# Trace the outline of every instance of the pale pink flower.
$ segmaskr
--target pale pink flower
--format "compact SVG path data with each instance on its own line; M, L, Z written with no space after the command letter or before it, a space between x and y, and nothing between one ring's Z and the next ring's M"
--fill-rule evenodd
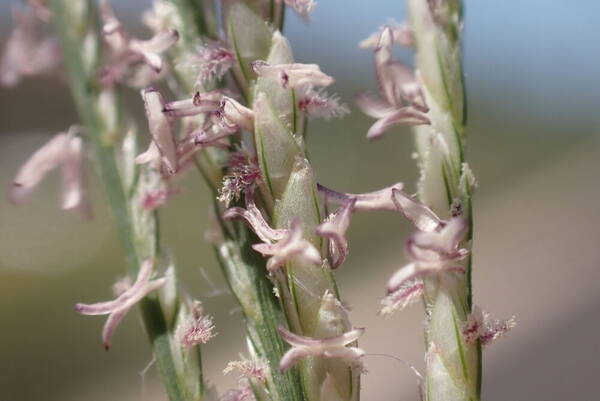
M228 130L223 128L220 122L220 117L214 114L211 114L209 119L206 120L206 124L201 128L190 133L189 138L197 149L209 147L229 148L229 143L227 138L237 131Z
M271 256L267 262L267 270L271 272L275 271L289 262L296 258L301 259L316 265L320 265L322 261L319 251L308 241L303 236L303 232L300 220L294 219L290 224L289 228L285 230L285 234L283 238L275 243L263 243L252 245L253 249L265 256Z
M342 204L340 208L322 224L317 229L317 234L330 239L330 252L332 267L337 267L342 264L348 252L348 246L345 234L349 226L352 213L357 212L376 210L387 210L400 212L420 230L431 231L439 227L442 223L435 213L426 206L416 201L402 191L404 185L400 182L380 190L361 194L341 193L318 184L318 189L325 199L326 203Z
M224 211L223 218L226 220L243 219L259 238L265 243L271 243L282 240L286 234L286 229L275 229L271 228L264 218L261 211L258 208L255 203L253 189L251 189L245 193L246 209L239 207L233 207Z
M235 60L233 51L218 41L209 40L204 43L193 52L188 53L183 60L182 64L198 75L196 85L206 85L222 78L225 74L232 66Z
M230 154L227 173L223 178L222 185L219 191L218 200L227 206L234 200L238 200L242 194L246 193L250 188L258 184L262 179L262 175L256 157L249 155L247 151L241 150Z
M102 0L100 6L104 37L110 52L109 56L111 61L106 65L102 74L102 81L104 85L111 85L115 82L123 81L132 68L140 64L144 64L152 70L153 74L148 75L148 80L137 79L137 84L146 85L162 71L164 63L161 54L175 44L179 38L178 32L172 29L159 32L149 40L141 40L131 37L117 18L108 0Z
M164 205L172 196L176 195L179 191L173 188L170 188L168 184L164 182L164 184L153 190L145 193L142 200L142 208L148 211L152 211Z
M183 127L183 131L187 133L185 137L177 143L177 157L179 165L179 171L182 171L192 164L194 155L201 150L210 147L214 147L226 149L230 146L228 137L236 132L224 129L221 123L221 118L218 114L218 111L207 113L206 117L200 126L197 121L186 119L182 121ZM164 113L171 116L169 112Z
M372 139L378 138L387 130L396 124L406 124L417 125L430 123L429 119L426 114L428 110L419 82L412 70L398 61L392 59L393 33L390 28L385 28L380 35L378 44L374 52L376 76L379 84L380 99L366 93L362 93L357 96L356 102L365 114L377 119L376 123L368 131L367 138Z
M60 46L57 40L51 37L43 37L39 31L40 22L33 12L20 10L17 6L12 10L14 27L8 39L0 59L0 85L8 87L17 85L22 77L42 74L54 70L60 63L62 58Z
M228 391L221 397L220 396L220 401L254 401L255 399L254 392L250 384L247 380L241 380L236 387Z
M280 326L278 330L283 339L292 346L284 355L280 362L280 368L283 372L307 357L322 357L338 359L346 363L352 367L363 370L361 357L365 355L364 351L357 347L347 347L347 345L355 342L364 332L365 328L355 328L341 335L322 339L303 336L295 334Z
M445 224L432 210L402 191L403 184L399 182L383 189L367 193L360 194L340 193L318 183L318 189L327 204L338 204L342 206L317 228L317 234L330 239L330 254L331 264L334 269L342 264L348 252L348 245L345 236L350 223L352 213L357 212L376 210L385 210L401 212L419 231L430 232L441 229ZM415 234L414 238L420 241L423 237L419 234Z
M317 227L316 233L321 236L329 239L329 250L331 258L331 267L334 269L340 266L344 261L348 253L348 242L346 238L346 233L350 224L351 216L356 200L355 198L351 198L333 214L328 217L327 220Z
M388 316L397 311L403 309L417 300L423 293L424 285L423 281L419 279L415 279L403 283L398 289L382 299L381 303L382 307L379 313L384 316Z
M310 118L322 118L326 120L334 118L340 118L349 113L350 111L345 104L341 104L338 95L329 95L325 92L309 89L303 94L299 96L298 104L298 108L305 113Z
M189 315L185 322L177 329L180 343L187 348L202 344L205 344L211 339L217 335L214 331L214 326L212 317L205 314L202 305L200 301L194 301Z
M71 136L68 140L66 151L64 153L64 160L61 169L62 192L63 196L62 204L62 208L66 210L76 210L86 216L90 216L90 207L86 196L85 185L85 178L83 160L83 141L81 137L77 136Z
M163 286L167 282L165 277L151 280L153 269L153 261L149 259L144 261L140 267L135 283L129 288L120 294L115 300L91 304L76 304L75 309L80 313L86 315L109 315L103 329L102 338L105 349L110 349L111 338L116 328L131 308L150 293Z
M460 243L468 230L467 221L461 217L455 217L443 223L440 228L430 232L418 231L411 235L406 244L407 252L411 262L397 271L388 282L388 293L393 293L403 286L408 281L425 276L447 272L455 272L464 273L465 269L458 263L468 255L468 250L459 247Z
M226 131L234 132L242 129L250 132L254 132L254 111L244 106L231 97L223 96L219 110L216 112L222 127Z
M87 216L90 212L84 187L83 146L82 138L74 134L74 128L68 133L59 133L39 149L22 165L12 183L9 193L9 198L12 202L17 204L25 202L35 188L48 173L56 168L60 168L62 179L62 208L66 210L76 210Z
M438 228L442 223L441 219L428 207L402 191L403 187L403 183L399 182L388 187L372 192L360 194L341 193L319 184L318 189L325 199L326 203L332 203L343 204L350 200L355 200L352 211L389 210L401 212L406 218L414 224L416 228L422 231L432 231Z
M402 190L403 186L403 183L399 182L388 187L375 191L361 194L341 193L326 187L318 183L318 189L328 203L330 202L339 204L343 204L350 200L354 200L353 211L387 210L393 211L397 211L397 207L393 200L393 192Z
M238 371L242 375L248 379L254 379L262 382L266 382L266 375L267 365L266 361L260 360L251 360L243 359L238 361L232 361L228 362L227 367L223 370L223 374L228 374L234 371Z
M137 156L136 163L141 164L150 163L160 168L161 165L168 174L175 174L178 170L177 146L173 130L169 119L163 112L165 104L162 96L159 91L153 88L149 88L141 91L152 138L149 148L143 153Z
M410 196L401 190L396 188L392 190L392 199L397 210L401 212L418 230L425 232L431 232L440 228L444 223L429 207Z
M257 60L252 63L252 67L254 71L258 76L273 79L279 82L283 88L300 88L325 87L330 85L335 82L334 78L322 72L317 64L302 64L298 63L286 64L270 64L262 60Z
M389 28L392 34L393 42L406 47L410 47L414 46L414 35L412 30L408 24L404 23L398 23L397 21L391 20L384 26L379 29L379 30L360 42L359 43L359 47L363 49L375 48L380 40L380 37L384 29Z
M483 311L479 306L475 305L472 310L462 331L466 344L473 344L479 341L483 346L488 345L497 339L505 335L509 331L516 326L516 320L514 316L508 319L501 320L497 319L492 320L487 312Z
M317 4L314 0L283 0L285 4L293 9L300 17L306 21L309 21L310 15L313 11Z
M172 117L182 117L193 116L201 114L213 112L219 110L223 96L226 92L223 90L219 89L207 92L197 92L190 98L166 103L163 110L166 114Z
M270 227L255 204L253 197L253 189L246 191L246 209L235 207L227 209L222 216L226 220L243 218L250 227L263 242L258 244L254 244L252 248L263 255L270 257L267 263L267 270L272 273L293 259L298 258L307 261L316 265L321 265L322 260L319 251L308 241L303 236L303 232L301 224L297 219L292 220L288 229L274 229Z

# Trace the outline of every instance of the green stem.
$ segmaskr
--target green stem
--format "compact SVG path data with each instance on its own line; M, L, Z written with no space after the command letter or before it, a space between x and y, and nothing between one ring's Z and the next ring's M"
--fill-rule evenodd
M84 58L88 49L84 47L84 41L90 28L99 53L101 49L99 23L95 9L90 1L85 2L88 12L80 21L69 19L69 8L75 6L67 0L53 0L52 4L55 26L62 44L65 65L74 102L86 128L97 158L100 176L103 183L117 228L118 237L124 250L130 274L135 275L139 268L139 258L136 248L132 221L122 180L115 159L115 145L104 130L104 125L98 107L100 91L97 81L99 54L87 57L95 57L92 69ZM169 331L158 300L147 298L141 301L142 318L154 352L157 365L171 401L190 401L182 379L178 374L172 352Z
M268 278L264 260L251 249L250 234L246 228L238 223L235 228L234 238L216 247L216 255L229 287L240 305L245 318L247 334L259 358L266 360L270 368L269 387L273 401L303 401L303 397L297 369L291 369L284 373L279 371L279 362L287 347L283 342L277 330L278 325L283 321L283 315L278 302L273 293L273 287ZM253 243L258 242L256 238L252 235Z

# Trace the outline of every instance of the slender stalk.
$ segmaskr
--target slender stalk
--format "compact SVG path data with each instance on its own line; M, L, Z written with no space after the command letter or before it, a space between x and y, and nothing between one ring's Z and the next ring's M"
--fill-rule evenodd
M460 0L438 1L408 0L410 19L416 43L416 68L420 73L424 94L430 110L429 115L431 125L415 127L416 146L420 157L421 175L418 191L421 201L431 207L439 216L446 218L459 214L468 220L469 231L462 246L470 250L472 245L472 214L471 195L475 180L465 160L465 139L466 109L461 58L462 5ZM467 345L462 332L472 308L471 273L471 256L465 261L466 275L447 274L425 280L425 304L428 316L426 331L426 401L464 400L471 401L480 400L481 376L481 348L479 342Z
M101 111L100 99L101 91L97 79L102 49L99 23L96 12L91 1L53 0L51 4L55 21L55 26L61 41L68 78L75 104L84 123L95 152L100 174L113 214L119 238L125 254L130 274L135 276L140 266L140 252L135 245L139 242L135 232L132 213L125 192L125 186L117 165L116 156L117 143L114 132L109 131ZM170 400L175 401L188 401L192 398L181 373L180 363L176 360L171 339L172 326L167 322L165 312L159 300L155 298L145 298L141 303L142 318L154 352L157 365ZM118 107L115 101L111 107Z

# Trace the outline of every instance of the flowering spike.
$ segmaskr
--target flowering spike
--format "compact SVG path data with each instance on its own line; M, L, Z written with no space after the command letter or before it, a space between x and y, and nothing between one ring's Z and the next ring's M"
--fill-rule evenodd
M387 317L396 311L403 309L417 300L423 293L424 285L423 281L419 279L409 281L404 281L402 285L400 285L398 289L386 296L381 302L382 307L380 311L380 314Z
M462 331L466 344L474 344L478 339L482 346L488 345L497 339L503 336L509 331L516 326L516 320L514 316L509 319L501 320L495 319L491 321L489 314L477 306L474 306L471 313L468 317Z
M42 38L37 29L39 23L36 19L36 15L32 12L24 12L15 6L12 11L14 27L10 35L0 58L0 85L8 87L17 85L22 77L36 75L48 72L54 69L59 65L61 58L61 51L58 42L53 38Z
M346 237L346 232L350 224L351 214L357 199L351 199L333 214L323 223L317 227L316 231L318 235L329 239L331 260L331 267L334 269L340 266L344 261L348 253L348 243Z
M292 346L281 359L280 364L280 369L284 371L295 365L301 360L308 357L319 357L338 358L353 367L362 367L362 363L359 359L366 353L358 347L346 347L347 345L356 341L364 332L364 328L356 328L337 336L321 339L302 336L295 334L280 326L278 329L283 339Z
M325 87L330 85L335 82L334 78L323 73L317 64L302 64L298 63L286 64L270 64L262 60L257 60L252 63L252 68L258 76L278 80L282 88L290 88L313 87L318 86Z
M205 314L202 305L201 301L194 301L191 307L191 311L185 321L177 329L177 335L181 344L187 348L202 344L206 344L211 339L217 335L214 331L214 326L212 317Z
M104 347L109 350L112 335L122 319L133 306L151 292L163 286L166 282L166 278L161 278L154 280L150 280L152 275L153 263L152 259L147 259L141 265L135 282L130 288L126 290L113 301L102 302L94 304L76 304L74 309L78 312L85 315L103 315L108 314L109 316L104 326L102 336Z
M178 168L178 161L174 134L172 131L171 124L167 117L163 112L165 104L162 96L159 91L153 88L141 90L141 94L143 99L152 139L150 146L146 152L136 158L136 162L140 164L151 161L164 167L169 174L173 174L177 172Z

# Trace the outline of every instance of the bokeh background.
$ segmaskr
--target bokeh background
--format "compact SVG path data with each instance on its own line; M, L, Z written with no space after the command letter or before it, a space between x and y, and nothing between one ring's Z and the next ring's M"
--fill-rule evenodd
M484 400L598 400L597 361L600 354L600 91L598 68L600 61L600 3L593 0L466 0L465 65L469 112L469 159L480 183L475 200L474 290L476 302L497 317L517 316L518 326L509 336L484 350ZM108 299L110 286L125 268L101 188L90 167L94 217L90 222L58 210L57 176L47 179L28 204L15 208L0 195L0 401L43 401L165 400L153 368L142 373L152 359L136 315L131 313L117 332L111 352L105 352L99 343L103 318L81 317L72 310L74 302ZM357 216L350 233L351 253L345 266L337 273L342 293L352 307L353 323L369 328L360 345L370 353L393 355L419 368L423 366L422 311L418 304L386 320L375 316L387 277L404 262L402 242L411 228L399 216L383 212ZM191 173L185 180L182 193L160 211L164 235L191 293L203 299L215 319L219 334L204 350L208 377L223 391L236 379L222 376L221 369L243 350L241 318L230 295L222 294L224 285L210 250L202 241L210 195L199 177ZM299 61L319 63L324 71L338 78L335 89L349 105L358 90L375 88L370 55L355 45L389 18L404 19L403 0L320 0L310 26L289 15L285 28ZM370 122L353 107L353 114L340 121L311 123L309 149L320 182L351 193L373 190L400 180L413 189L417 171L411 158L412 140L408 129L398 129L374 144L364 138ZM53 134L78 120L62 78L29 79L13 90L0 88L0 186L6 189L21 162ZM417 401L416 379L405 365L390 357L368 356L363 400ZM150 0L112 1L132 30L141 31L139 16ZM10 27L10 1L0 0L0 41L3 45ZM130 107L139 112L141 101L132 93ZM408 50L398 55L409 63Z

